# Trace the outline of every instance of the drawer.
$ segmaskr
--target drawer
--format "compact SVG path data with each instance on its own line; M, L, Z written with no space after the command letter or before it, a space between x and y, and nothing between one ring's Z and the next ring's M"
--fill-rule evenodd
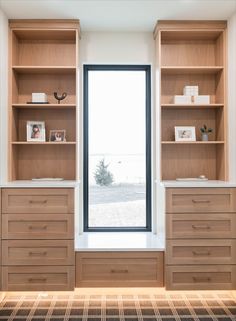
M2 238L5 239L74 239L74 228L73 224L74 216L66 214L53 215L39 214L32 215L26 214L2 214Z
M236 214L223 214L225 213L211 214L200 214L166 214L166 230L168 239L177 238L184 238L182 239L191 238L232 238L236 237Z
M169 265L209 264L236 264L236 239L232 240L229 239L225 240L213 239L215 240L203 239L201 240L167 240L166 247L166 263Z
M14 266L10 267L2 267L3 283L3 291L49 291L74 290L74 266L43 266L39 267L25 266Z
M34 188L18 189L12 188L10 189L2 189L2 213L11 213L15 214L20 213L25 214L29 213L31 214L50 213L54 214L65 213L74 213L74 189L38 189Z
M2 265L67 265L74 265L74 240L30 240L30 242L27 240L3 240L2 245Z
M96 252L76 252L76 286L80 287L93 286L91 287L122 286L163 286L163 252Z
M193 266L166 266L166 289L169 290L231 290L236 289L236 265L228 265L224 266L218 265L212 265L206 266L197 265Z
M171 189L167 189L166 194L166 209L167 213L178 213L201 212L233 212L236 210L235 201L235 196L236 190L229 188L173 188Z

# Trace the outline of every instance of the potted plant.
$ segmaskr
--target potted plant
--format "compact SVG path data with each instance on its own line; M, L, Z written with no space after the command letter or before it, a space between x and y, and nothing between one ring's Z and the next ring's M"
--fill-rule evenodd
M200 129L202 136L202 141L208 141L208 135L213 132L213 129L211 128L206 128L208 127L204 124L202 128L200 128Z

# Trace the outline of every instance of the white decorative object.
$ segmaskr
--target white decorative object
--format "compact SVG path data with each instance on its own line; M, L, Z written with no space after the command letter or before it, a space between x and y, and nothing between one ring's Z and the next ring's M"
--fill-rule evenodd
M196 137L195 128L194 126L175 126L175 141L184 141L188 142L189 141L196 141Z
M199 96L194 96L193 98L194 104L210 104L210 96L208 95L197 95Z
M191 96L179 95L175 95L174 98L174 104L191 104Z
M47 103L47 95L44 93L32 93L32 103Z
M183 94L185 95L192 96L198 96L199 92L199 87L197 86L185 86L183 90Z

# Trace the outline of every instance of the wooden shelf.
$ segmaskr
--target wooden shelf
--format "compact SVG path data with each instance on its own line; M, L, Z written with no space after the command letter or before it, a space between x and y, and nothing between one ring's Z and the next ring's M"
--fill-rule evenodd
M56 109L72 109L76 108L76 104L62 104L64 103L58 104L52 104L54 103L46 104L33 104L15 103L17 104L12 104L12 107L22 109L28 109L37 108L42 109L40 108L47 109L51 109L49 108Z
M75 43L76 39L76 34L75 30L66 29L62 29L56 30L57 29L52 30L44 29L40 30L22 29L17 30L17 28L14 32L17 38L24 41L25 40L33 40L31 41L40 40L47 40L45 41L51 40L55 41L56 40L74 41Z
M77 146L77 132L76 128L77 120L77 68L79 64L78 57L79 33L79 20L12 20L9 24L9 105L9 174L9 180L29 180L35 177L62 177L69 180L77 178L76 168ZM45 123L45 136L47 141L27 141L27 121L41 121ZM65 130L67 141L55 142L49 140L50 130ZM32 93L46 93L49 104L37 104L29 103L32 99ZM66 98L59 105L54 96L54 92L67 93Z
M227 89L226 78L227 68L226 59L227 55L226 50L226 23L203 21L194 22L188 21L158 21L154 34L156 42L159 66L160 71L157 80L160 84L160 95L157 100L158 108L160 105L161 131L161 149L160 156L161 160L160 173L161 180L171 180L180 177L196 177L202 174L212 180L227 180L227 134L226 121L227 117L225 104ZM209 95L211 104L174 104L174 95L183 95L184 86L198 86L200 95ZM183 127L195 127L197 141L174 141L174 130L176 126ZM200 129L204 124L213 130L209 142L201 141Z
M163 108L170 109L202 109L200 108L204 109L209 108L213 109L218 108L223 108L224 106L224 104L161 104L162 109Z
M183 144L200 145L206 145L211 144L209 145L216 144L223 144L226 142L222 141L162 141L161 143L164 145L178 145Z
M210 74L216 74L224 69L224 67L222 66L162 66L161 69L161 73L164 74L205 74L203 73Z
M76 72L76 66L12 66L12 69L16 72L20 74L44 74L48 73L51 74L75 74Z
M34 142L36 141L30 142L32 141L27 142L23 141L19 141L21 142L12 142L12 145L76 145L76 142L71 142L65 141L67 142Z

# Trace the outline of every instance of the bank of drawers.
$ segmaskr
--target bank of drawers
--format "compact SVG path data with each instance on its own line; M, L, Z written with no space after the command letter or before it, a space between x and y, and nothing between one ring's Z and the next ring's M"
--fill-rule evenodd
M230 188L192 188L184 189L172 188L166 190L166 288L177 290L185 289L189 290L194 289L236 289L236 208L235 197L236 189Z
M154 286L163 287L163 252L132 252L76 252L76 287L109 287L144 286Z
M39 290L74 290L74 285L75 262L74 257L74 226L73 222L74 218L74 193L73 189L53 189L2 189L2 262L3 290L14 291L18 290L22 291Z

